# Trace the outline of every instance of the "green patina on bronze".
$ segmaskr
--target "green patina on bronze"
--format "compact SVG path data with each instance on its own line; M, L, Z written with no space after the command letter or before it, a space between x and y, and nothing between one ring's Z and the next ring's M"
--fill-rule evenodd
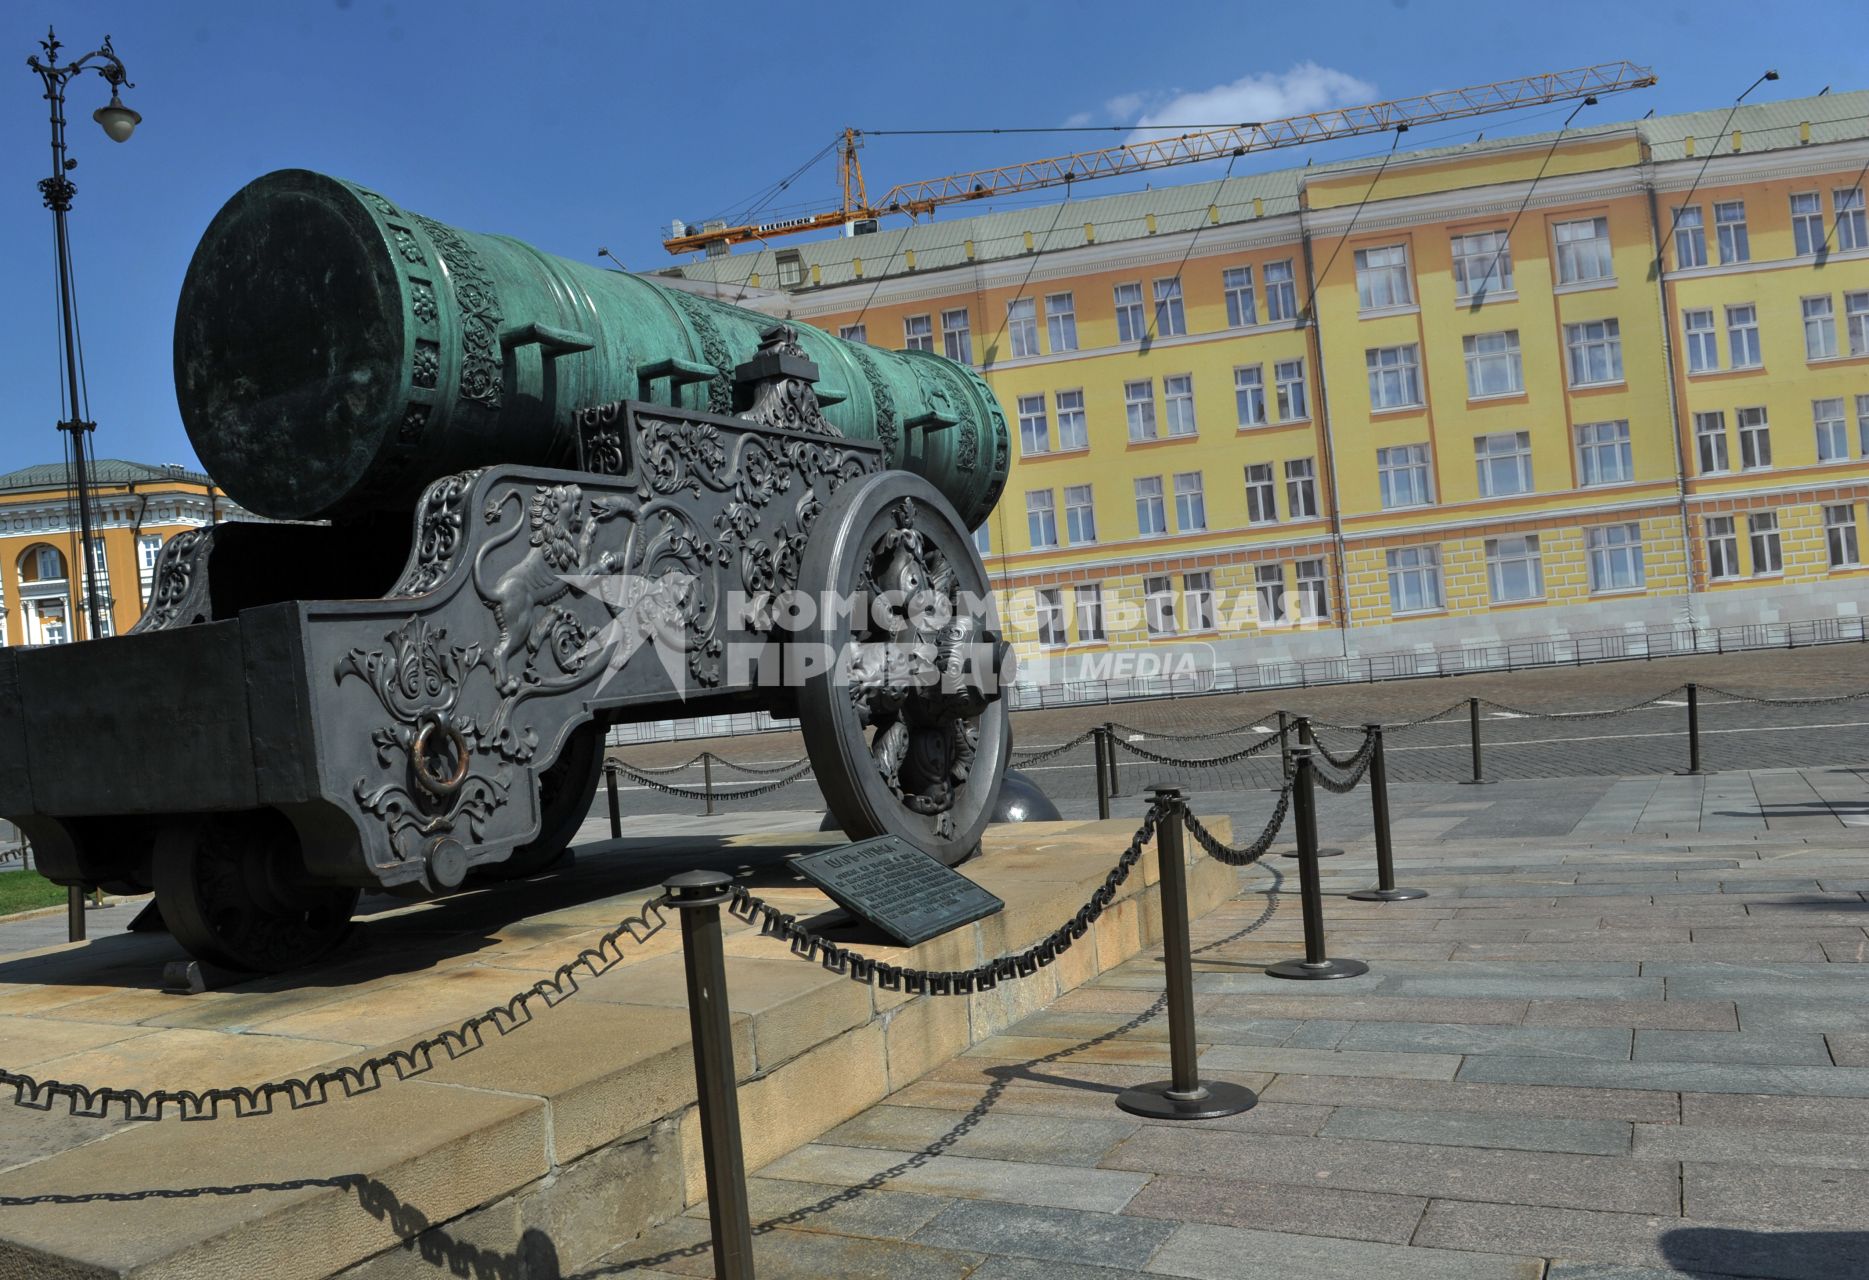
M646 279L549 255L516 239L463 231L408 211L373 191L306 170L283 170L260 178L237 193L215 218L192 259L178 306L174 361L180 413L202 462L231 497L260 514L288 520L412 509L426 483L446 474L485 465L575 466L575 411L627 398L720 413L735 410L734 367L752 358L772 318ZM1004 484L1010 457L1006 425L991 391L974 371L929 353L869 349L792 320L806 354L818 365L825 417L847 437L883 442L889 467L921 474L947 497L970 528L985 521Z

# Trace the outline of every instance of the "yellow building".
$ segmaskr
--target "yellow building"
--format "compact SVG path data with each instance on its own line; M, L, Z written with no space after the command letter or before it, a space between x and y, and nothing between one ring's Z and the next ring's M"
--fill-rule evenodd
M137 622L149 597L157 554L165 540L183 530L230 518L251 518L215 488L207 476L175 466L155 466L112 459L97 460L92 477L93 552L90 584L98 596L107 634L118 634ZM80 531L76 503L63 464L44 464L0 475L0 645L60 644L91 636L81 586L70 570L79 560Z
M1646 629L1856 616L1869 586L1862 561L1869 444L1869 246L1861 189L1869 148L1869 90L1740 108L1661 118L1163 188L699 260L675 269L687 287L887 347L922 346L978 365L996 390L1015 435L1013 472L991 526L977 534L1035 679L1097 675L1100 654L1141 649L1203 654L1234 665Z

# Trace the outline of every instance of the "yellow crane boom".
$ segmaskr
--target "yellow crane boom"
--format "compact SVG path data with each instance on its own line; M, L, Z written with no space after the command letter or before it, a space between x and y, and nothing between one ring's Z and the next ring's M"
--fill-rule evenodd
M1144 140L1116 146L964 172L895 186L873 201L867 198L856 153L861 131L846 129L839 154L843 207L811 215L765 223L691 228L664 241L665 250L677 254L821 229L898 212L917 218L943 206L1098 178L1111 177L1256 152L1488 114L1542 104L1649 87L1658 82L1650 69L1618 61L1361 105Z

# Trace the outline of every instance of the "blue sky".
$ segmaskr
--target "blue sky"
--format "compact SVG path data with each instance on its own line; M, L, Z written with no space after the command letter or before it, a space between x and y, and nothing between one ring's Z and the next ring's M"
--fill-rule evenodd
M727 213L802 163L846 125L867 129L1133 124L1191 113L1227 120L1419 92L1623 58L1655 67L1661 85L1589 108L1578 123L1724 105L1770 64L1783 75L1752 101L1866 87L1860 0L1810 0L1791 9L1750 3L1571 0L1563 6L1384 0L1363 4L966 2L811 5L369 0L67 0L10 0L0 21L0 221L0 471L60 457L51 219L35 187L49 169L48 125L39 82L23 65L50 21L74 54L111 35L137 86L124 96L146 119L129 144L111 144L88 118L109 92L94 76L69 91L77 195L73 231L97 454L195 465L173 398L171 339L175 299L195 242L219 206L244 182L278 167L305 166L361 181L420 212L472 229L513 234L560 254L592 261L603 244L634 269L669 263L658 242L670 219ZM873 187L1090 146L1097 135L874 139L863 154ZM1424 131L1417 145L1554 127L1569 106ZM821 163L779 201L836 204L834 166ZM1322 160L1387 149L1386 139L1352 139L1316 149ZM1304 163L1304 153L1282 152L1236 170Z

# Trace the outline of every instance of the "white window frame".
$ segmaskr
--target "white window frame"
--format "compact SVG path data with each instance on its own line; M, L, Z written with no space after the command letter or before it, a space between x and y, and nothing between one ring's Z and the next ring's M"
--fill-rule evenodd
M1408 250L1405 241L1392 244L1358 249L1353 253L1360 312L1387 311L1413 306L1414 302L1409 271Z
M1096 532L1093 484L1067 485L1064 490L1065 513L1066 517L1065 530L1067 545L1074 546L1088 545L1096 542Z
M1854 503L1825 505L1824 510L1824 525L1828 565L1832 569L1861 567L1862 563L1858 530Z
M1278 626L1290 623L1284 566L1281 562L1258 563L1254 567L1254 587L1256 612L1260 626Z
M1112 291L1117 327L1117 342L1122 343L1141 342L1146 333L1146 314L1144 304L1143 285L1138 281L1115 284Z
M1435 501L1431 450L1427 442L1377 449L1377 469L1382 510L1406 509L1433 505Z
M1262 365L1236 366L1234 373L1237 425L1241 428L1264 426L1269 423Z
M1844 252L1869 248L1869 223L1865 219L1864 191L1860 185L1852 188L1832 189L1832 205L1838 252Z
M1223 269L1222 281L1229 328L1251 327L1258 323L1254 287L1253 270L1250 264Z
M1740 471L1768 470L1773 466L1769 418L1765 406L1745 406L1734 411L1740 447L1739 451Z
M1320 513L1314 458L1287 459L1283 465L1285 480L1288 518L1294 520L1318 518Z
M1388 549L1385 557L1392 617L1441 611L1445 608L1442 575L1440 547L1433 545Z
M1305 378L1304 359L1300 358L1275 362L1274 369L1277 421L1283 423L1309 420L1307 383Z
M1714 203L1715 224L1721 265L1750 261L1749 236L1744 200Z
M1838 355L1837 331L1834 301L1829 294L1800 298L1800 308L1803 324L1807 362L1832 358Z
M1725 310L1730 368L1736 370L1762 367L1763 363L1756 303L1726 305Z
M1847 337L1847 354L1852 357L1869 355L1869 290L1845 292L1844 297L1845 325Z
M1748 541L1752 559L1752 577L1782 576L1783 571L1782 534L1779 525L1777 512L1751 512L1747 516Z
M1130 442L1143 442L1159 439L1154 392L1154 382L1152 378L1124 383L1125 411Z
M1625 381L1619 319L1613 317L1564 325L1570 388L1617 385Z
M1813 425L1816 439L1816 458L1819 463L1846 461L1850 458L1850 436L1845 408L1845 399L1839 396L1812 400Z
M1599 216L1555 223L1553 229L1559 285L1582 284L1611 281L1616 278L1607 217Z
M1187 331L1185 309L1180 278L1175 276L1153 280L1152 286L1154 333L1156 337L1171 337L1184 336Z
M1022 297L1008 301L1007 324L1012 358L1026 358L1040 355L1036 309L1036 301L1031 298Z
M1590 590L1593 595L1646 590L1645 560L1639 523L1623 523L1588 527L1585 531Z
M1518 330L1503 330L1464 336L1462 341L1468 387L1468 399L1477 399L1520 394L1525 390Z
M1040 393L1016 397L1016 413L1022 457L1042 456L1051 453L1051 435L1044 394Z
M1035 618L1038 643L1045 648L1055 648L1064 647L1068 641L1065 629L1064 612L1061 589L1053 587L1035 589Z
M1204 495L1203 473L1199 471L1173 473L1173 485L1176 513L1176 531L1180 533L1201 532L1207 529Z
M1707 266L1709 259L1703 210L1698 206L1684 206L1674 209L1674 245L1677 270Z
M1074 297L1072 291L1046 295L1045 304L1048 335L1052 354L1077 350L1078 342L1074 308Z
M1077 639L1079 643L1099 642L1106 639L1105 620L1102 597L1102 587L1100 583L1087 583L1073 586L1073 604L1076 617Z
M945 310L941 313L943 352L950 360L972 367L973 362L969 310L964 307Z
M934 352L934 336L932 314L904 316L904 349Z
M1136 477L1133 482L1139 536L1145 537L1162 536L1167 533L1166 506L1162 477L1158 476Z
M1815 256L1823 247L1826 239L1821 191L1791 192L1788 197L1794 241L1794 251L1797 256Z
M1419 359L1419 345L1412 343L1388 347L1366 348L1366 371L1372 412L1418 408L1424 404Z
M1056 549L1059 543L1054 490L1046 489L1026 491L1026 508L1028 520L1028 539L1033 550Z
M1451 237L1452 268L1456 298L1464 301L1494 293L1512 293L1514 289L1512 256L1506 231L1500 230L1455 235Z
M1276 476L1271 462L1244 464L1244 492L1246 501L1247 521L1249 525L1267 525L1278 523Z
M1634 482L1631 429L1626 419L1579 423L1576 428L1579 484L1581 488ZM1615 461L1613 467L1606 465L1611 458Z
M1683 310L1683 326L1689 374L1717 372L1720 368L1718 336L1714 310L1710 308Z
M1148 634L1158 636L1178 634L1177 622L1176 599L1171 576L1166 575L1151 575L1144 578L1145 610L1145 620Z
M1727 474L1732 470L1725 411L1720 410L1694 412L1693 419L1696 457L1699 475Z
M1539 534L1486 538L1485 544L1490 602L1494 604L1520 603L1544 599L1545 595Z
M1529 431L1485 434L1474 438L1476 472L1479 494L1483 499L1526 494L1533 491L1532 456Z
M867 327L865 323L860 322L839 327L839 339L852 342L867 343Z
M1706 517L1703 522L1703 536L1705 540L1709 581L1725 581L1736 580L1742 576L1738 552L1738 543L1735 518L1730 515Z
M1315 622L1328 620L1330 616L1329 591L1325 561L1321 556L1297 560L1294 567L1300 622Z
M1188 437L1198 434L1194 397L1192 374L1167 375L1163 377L1163 406L1167 437Z
M1057 392L1055 396L1057 419L1058 447L1061 452L1088 450L1087 420L1084 403L1084 392L1080 389L1071 389Z
M1183 573L1183 587L1185 611L1184 618L1187 630L1192 633L1208 632L1217 629L1217 612L1211 571L1196 571Z
M1295 277L1292 258L1263 263L1262 275L1266 306L1265 305L1267 323L1296 320L1298 313L1295 298Z

